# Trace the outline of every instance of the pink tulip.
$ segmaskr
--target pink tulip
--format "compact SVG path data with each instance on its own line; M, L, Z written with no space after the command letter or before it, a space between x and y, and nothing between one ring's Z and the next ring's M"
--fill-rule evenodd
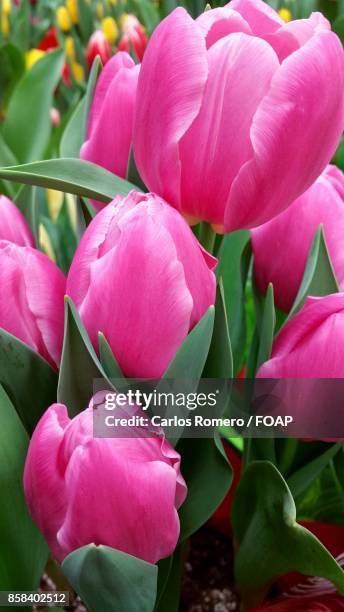
M94 60L99 54L102 64L105 65L111 57L111 47L109 43L102 30L96 30L91 36L88 43L86 51L86 63L89 70L92 66Z
M20 246L4 240L0 240L0 284L1 288L0 303L0 327L18 338L39 353L56 369L60 360L63 336L65 279L62 273L52 261L42 253L28 246Z
M34 239L30 228L25 218L16 206L6 196L0 195L0 240L7 240L22 246L27 246L34 247Z
M322 297L309 297L302 308L281 330L274 343L271 359L260 368L259 373L261 377L270 378L344 378L344 293L338 293Z
M180 456L165 439L157 437L146 437L144 430L141 436L121 438L93 438L93 411L91 407L69 420L65 405L55 404L48 409L39 422L30 443L24 473L24 486L27 502L33 518L44 535L54 556L60 561L73 550L90 543L107 545L152 563L170 555L176 546L179 535L179 520L177 510L184 501L187 491L185 482L180 472Z
M344 438L344 416L342 406L343 381L327 381L323 379L344 379L344 292L322 297L309 297L302 308L280 331L274 342L271 359L261 366L257 374L258 378L273 379L282 379L271 386L274 398L279 398L272 411L279 415L291 415L294 420L288 430L288 434L303 438L313 438L332 441L338 437Z
M316 182L285 211L269 222L251 231L254 259L254 267L257 286L261 293L265 292L270 281L273 285L276 306L285 311L289 311L294 301L301 283L313 238L319 225L323 224L324 233L330 256L338 282L344 290L344 174L334 166L328 166Z
M132 138L133 122L137 83L140 66L136 65L127 53L119 52L113 56L103 69L98 81L88 122L87 131L87 140L82 146L80 154L81 158L99 165L119 176L125 178L127 173L127 169ZM105 203L93 202L97 209L103 208Z
M142 61L147 44L147 36L144 28L135 15L129 14L123 18L123 23L122 28L123 34L118 45L118 49L121 51L125 51L129 52L133 49L139 61Z
M126 197L118 197L98 214L89 225L78 246L67 280L67 292L74 301L94 346L98 346L98 331L104 333L124 373L129 377L158 378L163 374L178 349L189 332L215 301L215 276L213 270L216 260L202 249L184 219L172 208L156 195L132 192Z
M280 213L311 185L329 162L336 148L344 124L344 77L343 50L339 39L330 29L329 22L319 13L315 13L308 19L285 23L271 7L261 0L234 0L225 7L206 11L195 22L182 7L174 10L154 31L144 56L139 78L133 140L136 164L145 184L192 220L207 220L219 231L228 231L260 225Z

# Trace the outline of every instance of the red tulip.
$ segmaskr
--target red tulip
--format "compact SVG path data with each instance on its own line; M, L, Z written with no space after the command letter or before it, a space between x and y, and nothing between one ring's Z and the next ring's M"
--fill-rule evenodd
M88 69L90 69L96 56L99 55L103 66L110 59L111 55L111 47L103 32L100 30L96 30L92 35L89 40L86 52L86 58Z
M147 37L144 28L135 15L126 15L123 20L122 30L123 34L119 43L118 50L130 52L133 49L139 61L141 62L147 45Z
M59 47L59 42L57 36L57 31L56 29L53 25L46 33L37 46L37 48L44 51L48 51Z

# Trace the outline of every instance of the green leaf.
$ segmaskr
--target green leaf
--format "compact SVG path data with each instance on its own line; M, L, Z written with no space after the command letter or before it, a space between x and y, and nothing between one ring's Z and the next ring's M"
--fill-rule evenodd
M3 137L0 131L0 166L16 165L18 162L6 143L3 138ZM13 198L15 194L18 190L18 186L12 184L6 181L0 181L0 193L3 193L11 198Z
M183 564L183 545L178 545L172 557L161 560L165 565L168 564L168 573L163 576L167 578L159 598L159 580L160 568L159 566L158 583L158 592L155 609L155 612L178 612L180 608L180 595ZM159 565L160 567L161 562L160 560Z
M4 330L0 328L0 382L9 396L27 432L31 434L43 413L56 399L57 376L48 363L28 346Z
M256 367L257 369L266 361L270 358L272 347L275 326L276 320L275 316L273 287L271 283L269 283L262 310L260 320L258 320L259 346Z
M340 592L344 594L344 572L334 558L313 534L296 523L296 510L294 501L286 483L274 465L266 461L255 461L248 466L239 484L234 497L232 516L232 523L238 546L235 562L235 570L236 582L244 597L244 602L249 606L258 606L270 584L281 575L295 571L306 575L322 577L332 582Z
M135 186L111 173L101 167L81 159L69 158L62 158L42 161L13 167L0 168L0 177L15 182L59 190L64 192L95 199L107 203L113 199L116 195L127 195Z
M332 25L332 28L335 33L340 37L342 43L344 44L344 15L342 15L338 17L337 18Z
M89 115L91 108L96 86L98 78L102 68L100 57L97 55L92 64L91 70L89 75L86 92L85 98L85 102L83 122L83 135L85 140Z
M57 50L47 54L41 59L25 74L16 87L11 97L3 127L4 138L18 160L23 163L41 158L48 143L51 130L50 109L52 105L54 91L60 78L64 58L63 51Z
M94 379L106 378L105 373L99 361L78 314L70 298L66 295L65 300L65 329L60 370L57 393L58 401L66 405L71 418L80 412L88 406L90 400L94 393L93 386Z
M70 119L63 133L60 144L60 156L66 158L79 158L80 149L85 139L84 124L84 119L86 104L86 100L84 96L79 102L70 118Z
M101 65L99 57L97 55L93 63L88 82L85 96L80 100L73 113L66 127L61 139L60 148L60 153L61 157L70 158L68 157L79 158L80 150L86 138L87 120L93 96L96 83Z
M344 455L343 446L340 450L320 473L318 477L313 482L302 494L297 496L295 500L296 503L298 516L302 519L328 523L338 524L344 527L343 507L344 509Z
M294 498L303 493L323 470L342 447L342 443L338 443L331 446L323 453L299 469L290 476L287 481L292 494Z
M35 187L28 185L23 185L19 190L14 199L15 203L22 213L28 222L31 228L32 232L34 236L36 245L38 244L39 222L39 216L37 196L37 191Z
M112 379L120 379L124 378L123 373L112 351L112 350L105 337L100 331L98 335L99 347L100 361L105 372L108 377Z
M172 361L163 376L164 379L182 379L199 380L202 374L209 350L214 326L214 320L215 308L211 306L199 322L188 335Z
M222 279L220 278L217 289L217 293L215 313L214 328L212 338L205 368L203 375L206 378L231 378L233 375L233 363L230 339L229 334Z
M0 75L0 106L6 106L8 100L16 84L21 77L25 69L25 63L23 54L18 48L11 43L7 43L0 47L0 64L1 68Z
M33 523L28 511L24 497L22 480L25 460L28 446L29 438L1 384L0 387L0 484L1 488L0 521L0 590L38 590L39 583L48 555L47 547L40 533ZM35 392L32 390L31 401L35 398ZM28 396L31 390L26 389Z
M338 292L339 289L328 252L323 232L322 226L319 226L314 237L309 253L303 279L291 310L287 320L289 320L303 305L307 296L324 296L329 294Z
M223 280L224 299L227 311L227 317L233 355L234 369L235 374L240 370L245 350L246 330L245 301L245 288L251 255L250 240L250 235L248 231L242 230L224 236L218 256L219 262L217 269L217 276Z
M178 450L182 457L182 471L188 487L188 496L179 511L181 525L181 533L180 538L182 542L203 525L209 519L220 504L229 490L232 480L232 471L219 436L215 432L215 439L203 438L181 439L178 445Z
M96 546L91 544L78 549L67 556L62 565L62 569L68 579L87 606L93 612L117 612L127 610L131 612L152 612L156 596L158 567L154 565L122 552L106 546Z

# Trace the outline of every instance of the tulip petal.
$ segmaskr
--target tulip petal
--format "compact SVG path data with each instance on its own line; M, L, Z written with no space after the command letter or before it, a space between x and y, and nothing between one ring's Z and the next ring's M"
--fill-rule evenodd
M138 169L145 183L150 189L163 197L170 203L178 207L179 203L180 177L180 166L178 146L179 141L199 112L207 76L207 65L205 41L199 28L183 8L177 8L166 18L158 26L152 36L144 56L139 79L137 95L139 102L136 107L134 126L134 138L133 142L135 158Z
M136 96L136 90L140 66L118 68L115 75L109 83L110 74L106 74L101 84L92 107L88 140L83 144L80 154L81 158L99 165L125 179L127 173L127 169L132 138L134 111ZM99 210L104 207L104 203L93 201L94 206ZM121 54L125 58L127 54ZM107 87L106 92L103 90Z
M225 214L225 227L227 231L256 226L265 222L280 212L309 187L320 174L334 153L343 128L343 94L344 88L343 49L337 36L331 32L322 31L314 36L302 47L286 58L272 80L270 90L261 103L254 117L251 130L251 138L254 151L254 157L242 167L232 186Z
M253 156L252 146L250 136L250 129L253 117L258 105L269 90L271 79L274 73L279 67L277 56L268 43L258 38L242 33L234 33L218 41L208 50L209 75L200 112L190 128L180 142L180 154L182 161L181 188L182 200L188 204L187 212L215 224L222 224L225 204L228 199L231 185L242 165Z
M207 49L211 47L217 40L235 32L243 32L248 34L252 34L251 28L239 13L227 7L221 7L203 12L196 20L196 23L200 28L206 40Z
M264 39L269 42L276 52L281 62L290 54L302 46L317 32L324 30L330 30L330 23L319 13L312 13L311 17L308 19L293 20L285 24L275 32L264 36Z
M66 407L61 404L54 404L46 412L39 422L34 432L29 446L24 473L24 489L27 503L33 519L44 535L53 554L57 559L61 559L62 552L56 540L56 534L62 524L66 509L66 498L64 492L64 484L63 473L60 469L59 456L59 447L63 437L64 430L69 422Z
M282 213L267 223L252 230L252 242L254 257L255 279L260 292L264 294L271 281L274 288L275 305L285 312L289 311L295 299L302 280L310 247L316 231L320 224L323 224L325 238L338 283L344 287L344 252L341 247L344 237L344 175L337 168L336 179L332 178L331 172L334 167L330 166L306 192L296 200ZM342 198L336 188L335 181L343 191Z
M212 272L215 268L218 260L201 247L187 223L180 218L179 212L169 206L167 206L158 198L151 207L151 214L155 215L157 219L161 219L161 223L165 226L173 240L177 251L177 256L179 260L183 265L186 283L193 299L193 306L190 323L190 329L203 317L210 305L215 303L216 291L216 281L215 276Z
M0 196L0 240L7 240L15 243L21 246L27 246L34 247L34 239L30 228L26 220L17 207L5 196Z
M117 75L119 71L123 68L131 69L136 65L128 53L122 52L117 52L105 65L102 70L98 79L91 107L87 127L87 139L89 139L100 118L102 108L107 95L107 93L112 81Z
M26 293L29 308L36 321L40 333L47 353L45 356L49 361L53 360L54 365L58 366L60 362L63 338L64 320L64 298L66 282L64 275L58 267L42 253L30 249L25 263L28 271L24 276L26 284Z
M284 22L279 16L267 3L262 0L233 0L225 6L240 13L250 26L254 35L260 36L266 34L276 31Z
M275 340L271 359L262 365L259 371L259 377L266 378L344 378L344 365L342 357L342 349L344 341L344 293L339 293L320 298L309 297L300 312L291 319L280 332ZM332 357L329 360L329 349Z
M0 249L3 264L0 268L0 282L5 299L0 300L0 327L17 337L37 351L54 367L58 366L61 354L63 335L65 278L57 266L42 253L30 247L22 247L6 241L0 241Z
M118 439L93 439L88 445L76 447L66 472L66 493L68 500L68 508L64 523L57 536L60 545L66 554L71 550L92 542L97 545L105 544L153 563L171 554L175 548L179 534L179 518L174 504L176 493L176 475L173 467L155 457L151 461L141 460L137 442L143 440L130 438L125 441L125 451L119 452ZM133 491L133 472L135 476L135 490ZM128 453L128 446L132 446L132 451Z
M91 263L90 282L88 292L79 309L80 315L94 345L97 345L97 331L103 332L109 343L124 373L130 377L160 377L189 331L193 301L187 286L182 264L178 261L176 249L168 231L151 215L140 215L140 207L147 206L144 202L139 204L129 213L131 218L122 217L119 224L121 234L117 244L101 258ZM140 240L133 241L132 235L140 236Z

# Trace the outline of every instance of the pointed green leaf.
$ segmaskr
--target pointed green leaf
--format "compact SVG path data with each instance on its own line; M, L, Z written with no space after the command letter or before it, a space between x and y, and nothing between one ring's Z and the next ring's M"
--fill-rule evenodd
M344 593L344 572L337 562L316 537L306 529L296 523L296 510L294 501L286 482L273 464L267 461L255 461L248 466L239 484L235 494L232 515L232 522L238 546L235 562L235 572L237 584L244 596L245 603L252 606L258 605L269 584L281 575L295 571L311 576L319 576L331 581L341 593Z
M245 352L246 330L245 299L245 288L251 256L250 235L248 231L243 230L224 235L218 256L219 262L217 269L217 276L222 278L223 283L224 297L227 313L229 332L233 354L234 368L235 375L242 366L242 360Z
M233 363L231 347L223 288L222 280L220 277L217 289L214 326L214 330L203 376L206 378L231 378L233 375Z
M0 516L0 590L38 590L39 583L48 555L48 550L43 538L34 524L29 514L25 501L22 481L24 466L29 440L28 436L16 413L14 407L0 384L0 481L1 493ZM31 403L35 402L35 394L32 388ZM25 389L28 394L30 394L30 389Z
M112 350L105 337L100 331L98 337L99 343L99 347L100 361L105 372L108 377L112 379L119 379L124 378L123 373L112 351Z
M65 329L61 362L57 394L58 401L67 406L70 418L74 416L87 407L94 392L93 387L94 379L106 378L106 376L73 303L67 295L65 301Z
M50 109L52 105L53 93L60 78L64 59L64 54L60 49L47 54L34 65L22 78L16 87L11 97L3 126L3 132L4 138L18 160L23 163L42 158L48 142L51 131Z
M180 440L177 449L182 457L182 471L188 487L188 496L179 511L181 526L180 540L184 540L197 530L210 518L222 501L229 490L232 480L232 471L223 447L222 442L217 433L214 438L193 438Z
M289 477L287 481L292 494L295 498L304 492L329 463L338 452L343 445L340 443L332 445L322 454L300 468Z
M111 173L101 167L81 159L69 158L61 158L36 162L19 166L12 167L0 168L0 178L7 179L14 182L44 187L91 198L107 203L113 199L116 195L124 195L128 194L130 190L135 189L135 186Z
M310 249L304 274L298 293L289 315L288 320L301 308L304 303L307 296L324 296L339 291L338 284L336 279L328 252L323 232L322 226L319 226L314 238Z
M127 610L131 612L152 612L156 598L158 569L156 565L151 564L125 553L106 546L96 546L92 544L78 549L66 557L62 566L63 571L70 582L87 606L93 612L117 612Z
M9 396L27 432L31 435L38 421L44 412L56 399L57 375L46 361L28 346L4 330L0 328L0 382Z
M212 336L214 324L214 317L215 311L212 305L207 311L203 317L188 335L164 374L163 378L168 379L182 379L199 380L201 376L208 354Z

